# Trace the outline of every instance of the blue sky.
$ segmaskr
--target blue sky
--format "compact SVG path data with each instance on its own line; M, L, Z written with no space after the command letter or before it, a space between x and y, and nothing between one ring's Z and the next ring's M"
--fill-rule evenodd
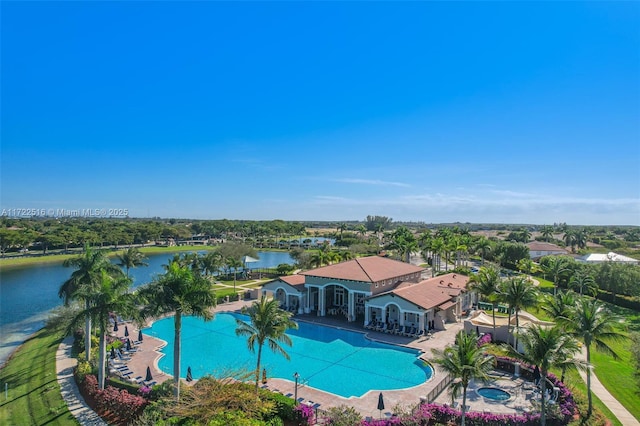
M397 221L604 224L640 224L640 2L347 2L1 2L2 138L0 155L1 209L52 209L125 208L138 217L316 220L362 220L368 215L386 215Z

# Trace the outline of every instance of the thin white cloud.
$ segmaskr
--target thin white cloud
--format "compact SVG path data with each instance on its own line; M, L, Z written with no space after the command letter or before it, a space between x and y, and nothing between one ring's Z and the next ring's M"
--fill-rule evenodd
M640 224L640 200L635 198L607 198L565 197L557 195L530 194L514 191L488 191L472 194L440 193L428 193L391 197L367 198L350 198L326 195L314 197L309 206L322 206L324 211L336 213L350 211L356 211L363 217L372 212L384 211L384 214L399 220L419 220L433 222L449 222L454 221L512 223L550 223L559 221L575 224L624 224L635 225Z
M351 178L344 178L340 179L334 179L335 182L358 184L373 185L386 186L407 187L411 187L411 185L405 183L399 182L388 181L367 179Z

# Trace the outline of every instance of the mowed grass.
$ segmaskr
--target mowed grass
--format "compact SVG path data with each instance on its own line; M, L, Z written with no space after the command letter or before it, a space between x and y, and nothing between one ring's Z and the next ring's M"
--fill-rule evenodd
M607 353L597 351L594 344L591 349L591 360L594 367L593 372L603 385L636 419L640 420L640 387L634 375L635 368L632 360L631 349L631 340L608 341L607 343L621 359L617 360ZM603 302L612 312L624 318L631 331L640 331L640 313L632 310L620 307ZM536 308L527 310L542 320L551 320L543 310ZM586 384L584 387L586 396Z
M604 353L592 350L591 359L594 366L594 371L599 380L616 399L629 410L636 419L640 420L640 390L638 386L636 377L634 375L635 368L631 359L631 354L630 350L631 340L619 342L608 342L609 346L621 357L619 359L615 359L611 356Z
M66 403L62 399L57 379L55 366L56 352L61 340L61 335L45 328L39 331L20 348L0 371L0 384L2 392L0 399L0 425L77 425L78 423L68 410ZM8 383L8 400L4 397L5 383Z
M587 404L587 393L586 384L582 379L577 371L567 371L565 378L565 383L572 392L576 401L582 401L583 406L586 410ZM594 413L598 411L608 420L610 421L613 426L624 426L598 397L594 393L592 397L594 408ZM560 371L553 371L559 378L560 376Z

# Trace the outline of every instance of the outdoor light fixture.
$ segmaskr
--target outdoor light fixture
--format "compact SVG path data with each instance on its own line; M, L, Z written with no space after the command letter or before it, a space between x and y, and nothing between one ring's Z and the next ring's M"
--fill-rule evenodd
M295 372L294 375L293 374L295 380L294 395L295 404L299 403L298 402L297 394L298 390L298 381L300 376L299 376L298 372Z

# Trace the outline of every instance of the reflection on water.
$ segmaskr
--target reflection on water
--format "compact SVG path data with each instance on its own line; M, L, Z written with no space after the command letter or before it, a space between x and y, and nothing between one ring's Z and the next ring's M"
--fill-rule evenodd
M58 296L58 291L62 283L68 279L74 269L65 267L59 264L38 264L21 267L0 268L0 366L17 346L18 346L30 335L42 327L52 309L63 304ZM150 282L154 276L163 272L162 266L172 257L173 253L148 255L148 266L131 269L129 273L134 281L134 287ZM281 263L294 263L287 252L258 252L259 261L248 265L252 268L274 267Z

